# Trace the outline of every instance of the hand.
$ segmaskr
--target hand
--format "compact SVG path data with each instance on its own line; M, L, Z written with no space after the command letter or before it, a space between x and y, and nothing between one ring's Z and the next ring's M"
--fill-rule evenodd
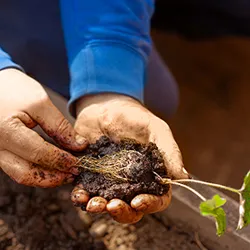
M87 138L90 143L93 143L103 135L110 137L114 141L118 141L123 138L129 138L134 139L142 143L154 142L162 152L168 172L172 178L188 178L188 175L183 166L180 152L169 127L165 122L154 115L150 112L137 101L127 96L112 94L100 94L100 95L84 97L77 104L77 117L75 129L78 133ZM142 194L135 197L130 204L131 206L120 200L114 199L109 202L100 197L95 197L89 200L88 192L84 191L82 186L77 186L72 193L72 201L77 204L87 204L87 212L101 212L107 211L116 221L123 223L133 223L138 221L142 218L143 214L158 212L167 208L171 199L171 190L164 196L158 196L147 194Z
M32 186L47 187L52 187L60 185L63 183L72 181L72 174L77 172L72 166L76 163L77 159L69 153L47 142L34 131L32 130L37 124L52 138L60 145L69 150L80 151L84 149L86 145L86 141L83 137L76 134L73 128L54 105L53 105L45 91L40 84L20 71L13 69L0 70L0 161L0 168L15 181L21 184Z

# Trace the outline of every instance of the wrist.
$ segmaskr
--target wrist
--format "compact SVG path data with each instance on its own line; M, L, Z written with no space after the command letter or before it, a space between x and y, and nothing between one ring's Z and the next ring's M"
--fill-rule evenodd
M103 107L111 103L115 103L119 102L120 103L122 102L139 104L140 106L140 102L137 100L129 96L120 94L112 93L98 93L100 94L96 94L84 96L80 98L76 101L76 107L75 105L76 111L76 115L78 116L81 111L90 106L95 105L100 105Z
M122 44L110 43L100 43L96 44L90 44L81 49L72 60L70 64L71 79L70 90L71 97L69 103L69 109L74 116L76 109L75 105L79 98L95 95L103 95L103 93L109 93L118 94L131 97L141 101L143 101L145 69L146 65L146 60L139 52L132 49L128 46Z

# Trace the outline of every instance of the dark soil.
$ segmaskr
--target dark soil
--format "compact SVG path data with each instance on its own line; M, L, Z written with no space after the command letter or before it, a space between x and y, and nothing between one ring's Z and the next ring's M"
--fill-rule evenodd
M170 186L160 184L159 181L154 173L155 172L162 177L167 177L167 173L162 156L155 144L151 143L148 145L143 145L131 140L124 140L119 143L114 143L108 138L103 136L94 144L89 145L87 149L84 151L84 155L93 157L99 159L105 156L120 152L125 150L129 152L126 156L128 156L122 162L122 164L118 164L118 175L127 180L125 182L118 179L108 178L101 173L95 173L83 168L83 172L77 178L76 184L81 183L88 192L91 197L98 196L104 197L105 199L110 200L114 198L119 198L129 203L136 195L144 193L159 195L166 194ZM114 162L121 160L122 159L115 158Z
M101 247L99 242L90 235L88 230L92 221L87 218L83 212L79 208L80 216L78 214L78 210L72 206L70 199L70 192L69 187L56 188L52 190L33 188L22 186L15 183L7 177L4 173L0 171L0 250L53 250L57 249L64 250L71 250L82 249L83 245L85 250L106 249L103 243Z

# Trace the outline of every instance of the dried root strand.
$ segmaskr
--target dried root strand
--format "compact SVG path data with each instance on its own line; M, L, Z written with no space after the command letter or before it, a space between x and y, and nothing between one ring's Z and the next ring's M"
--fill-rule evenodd
M100 158L96 158L89 156L83 156L81 157L76 165L77 166L84 169L94 173L99 173L105 176L106 178L122 182L127 182L129 181L128 177L124 176L120 174L124 168L128 167L132 162L132 158L135 156L141 156L141 153L134 150L121 150L121 151L108 155L106 155Z

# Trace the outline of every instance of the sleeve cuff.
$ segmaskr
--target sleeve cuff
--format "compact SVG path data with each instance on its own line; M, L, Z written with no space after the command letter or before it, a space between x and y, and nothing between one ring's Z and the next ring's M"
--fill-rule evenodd
M74 104L77 99L85 95L103 93L116 93L130 96L142 102L143 102L143 96L145 67L146 63L144 58L137 52L131 48L124 45L110 44L112 45L89 45L82 49L75 57L70 66L71 81L70 90L71 97L69 103L69 109L72 114L75 115L74 110Z
M1 47L0 50L0 70L2 70L8 68L14 68L18 69L22 71L24 71L21 66L13 62L8 54L1 50Z

